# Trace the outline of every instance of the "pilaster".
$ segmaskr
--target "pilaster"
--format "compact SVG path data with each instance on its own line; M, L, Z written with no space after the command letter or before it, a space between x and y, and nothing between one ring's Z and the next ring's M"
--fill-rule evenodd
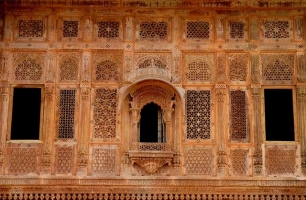
M306 85L298 85L297 88L297 128L298 126L297 134L299 137L300 146L301 164L302 172L305 176L306 172L306 140L306 121L305 123L306 117Z
M261 147L262 143L262 139L261 114L261 110L260 91L261 85L259 84L253 84L255 85L251 85L252 90L253 108L253 117L252 115L253 121L253 128L252 128L254 132L254 153L253 158L254 158L253 162L254 168L254 174L255 176L262 175L263 171L262 170L263 166L262 149Z
M217 158L218 172L218 176L226 176L226 169L227 163L226 152L225 133L225 125L224 127L225 116L224 109L225 105L226 85L224 84L218 84L214 87L216 88L217 106L217 132L216 132L218 144L217 147L217 153L218 157Z

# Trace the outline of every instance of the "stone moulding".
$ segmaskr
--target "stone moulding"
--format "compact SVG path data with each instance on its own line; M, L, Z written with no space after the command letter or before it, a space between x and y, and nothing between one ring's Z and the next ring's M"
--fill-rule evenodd
M155 174L161 168L165 165L169 165L170 166L172 162L174 153L172 152L158 152L154 151L141 152L135 151L131 151L130 150L129 155L132 165L136 164L140 166L143 170L149 174Z

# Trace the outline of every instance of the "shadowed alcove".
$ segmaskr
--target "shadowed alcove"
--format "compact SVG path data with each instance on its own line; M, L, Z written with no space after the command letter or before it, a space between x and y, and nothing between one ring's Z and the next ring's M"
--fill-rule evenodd
M140 142L165 142L165 134L164 136L165 125L163 119L161 107L156 104L151 102L143 107L141 110L140 117L139 132L139 136Z

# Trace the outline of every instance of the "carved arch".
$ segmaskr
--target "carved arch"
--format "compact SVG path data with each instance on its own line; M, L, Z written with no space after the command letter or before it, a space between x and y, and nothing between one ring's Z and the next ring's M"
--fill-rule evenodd
M122 106L120 113L122 114L123 121L122 126L125 130L125 141L129 141L123 148L130 158L132 164L138 164L147 174L154 174L165 165L179 164L175 161L180 153L180 145L181 127L177 125L180 123L182 114L182 99L179 91L171 85L165 82L158 80L151 80L153 79L139 82L128 87L122 92L121 102ZM162 143L143 143L139 142L138 129L138 124L140 120L140 112L143 107L152 102L161 107L163 114L163 119L166 124L166 142Z

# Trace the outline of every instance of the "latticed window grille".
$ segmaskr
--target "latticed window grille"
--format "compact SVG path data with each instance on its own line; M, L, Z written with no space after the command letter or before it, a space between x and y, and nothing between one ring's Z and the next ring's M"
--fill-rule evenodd
M68 89L70 90L60 90L59 105L59 121L58 134L58 138L73 138L75 130L74 131L75 119L75 112L76 94L76 90Z
M208 139L210 138L211 126L210 128L211 120L211 94L209 90L202 90L198 91L194 90L188 90L187 93L187 107L186 105L187 113L187 139Z
M18 23L18 36L21 37L43 37L44 29L44 21L42 20L19 20Z
M205 61L193 61L188 64L186 74L186 79L190 81L211 81L211 77L212 73L211 68Z
M187 32L186 36L187 38L196 39L209 39L210 33L210 31L209 22L197 21L193 21L195 22L187 22Z
M165 22L144 22L140 23L140 29L139 33L141 38L144 39L167 39L167 31L168 33L167 27L167 23Z
M60 79L61 81L68 80L77 80L78 72L78 61L74 59L68 58L70 59L67 59L63 62L62 63L60 67Z
M269 81L292 81L293 71L292 67L285 63L281 61L278 60L264 67L263 76L264 74L264 80Z
M244 37L244 24L243 22L235 21L230 21L229 24L230 34L230 38L233 39L243 39Z
M114 89L100 88L102 89L96 89L95 93L94 108L94 138L115 138L116 136L116 120L117 98L117 91L118 90Z
M64 20L63 23L63 37L78 37L78 30L79 22L77 21L68 21Z
M18 80L32 80L34 81L41 80L42 74L42 66L39 64L34 61L36 60L30 59L26 59L16 67L15 74L15 79Z
M120 75L118 67L116 63L110 60L106 60L97 64L96 69L96 81L109 81L113 80L117 82L119 82Z
M289 21L271 21L269 20L264 22L264 37L267 38L289 38Z
M230 91L230 124L231 122L230 129L230 140L233 141L241 141L247 139L248 130L247 127L247 108L246 95L245 91L237 90L232 90L234 91Z
M102 21L98 22L98 37L101 38L118 38L119 36L119 22L113 21Z

